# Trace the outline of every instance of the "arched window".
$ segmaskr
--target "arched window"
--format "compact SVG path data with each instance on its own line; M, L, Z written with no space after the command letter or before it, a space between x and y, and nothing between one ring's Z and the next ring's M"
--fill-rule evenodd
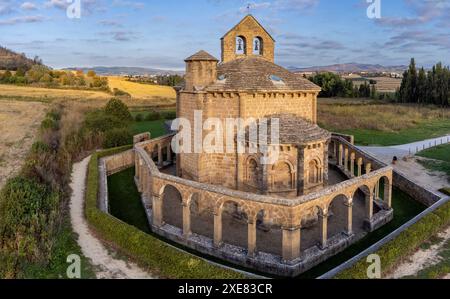
M288 163L284 162L280 162L274 166L273 169L273 185L272 187L273 191L283 191L292 189L293 183L293 179L291 166Z
M309 174L309 178L308 180L310 184L317 184L321 182L321 171L320 166L317 160L311 160L309 163L309 168L308 166Z
M241 36L237 36L239 37L236 37L236 54L239 55L245 55L246 53L247 48L246 41L245 37Z
M253 40L253 55L263 55L263 42L262 38L258 37L255 37Z
M247 170L247 181L249 185L256 187L258 187L258 165L255 159L251 159L248 161Z

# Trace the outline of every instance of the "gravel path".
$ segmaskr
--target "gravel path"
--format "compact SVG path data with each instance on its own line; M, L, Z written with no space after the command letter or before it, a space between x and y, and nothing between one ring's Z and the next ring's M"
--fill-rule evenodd
M90 160L90 156L81 162L73 164L71 187L73 191L70 204L70 213L72 226L74 230L78 235L78 243L81 248L84 255L89 258L96 269L96 274L97 278L112 279L147 279L154 278L148 273L141 269L136 265L114 257L110 250L105 247L90 231L84 216L84 198L87 169Z

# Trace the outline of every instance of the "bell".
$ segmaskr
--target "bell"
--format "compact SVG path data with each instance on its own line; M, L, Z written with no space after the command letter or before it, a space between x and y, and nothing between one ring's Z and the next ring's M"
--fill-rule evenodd
M257 41L255 41L255 51L259 51L259 42Z
M238 42L238 51L242 51L243 50L242 46L242 42L240 39Z

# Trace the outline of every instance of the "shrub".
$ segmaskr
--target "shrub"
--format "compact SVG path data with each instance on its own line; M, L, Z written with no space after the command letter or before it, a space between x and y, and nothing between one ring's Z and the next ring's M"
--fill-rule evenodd
M50 191L45 185L38 184L32 180L22 177L18 177L8 181L0 195L0 252L3 257L8 257L8 264L11 268L4 271L3 275L14 277L18 271L21 263L34 262L44 262L48 260L49 254L53 244L53 237L60 199L58 194Z
M113 115L106 113L102 110L96 110L87 114L84 122L84 126L89 130L96 132L105 132L113 128L123 128L127 126L127 123Z
M41 130L49 130L49 129L53 130L57 130L59 127L58 121L57 121L52 118L47 117L42 121L41 126Z
M45 143L41 141L38 141L34 142L31 148L31 153L34 154L41 155L39 154L47 153L50 151L50 147Z
M104 142L104 144L103 144L105 148L113 148L126 145L131 144L133 139L133 136L131 132L128 128L117 128L110 130L105 133Z
M132 121L133 119L131 114L128 108L121 100L114 98L107 103L105 110L106 114L114 116L120 120L123 121Z
M144 118L142 114L137 114L135 117L135 121L140 122L144 120Z
M176 112L174 111L167 111L162 114L164 119L168 120L172 120L176 118Z
M122 96L131 98L131 95L128 93L124 91L117 88L114 88L113 91L113 95L116 96Z
M154 112L150 112L145 118L146 121L155 121L161 119L161 115L157 112L156 111Z

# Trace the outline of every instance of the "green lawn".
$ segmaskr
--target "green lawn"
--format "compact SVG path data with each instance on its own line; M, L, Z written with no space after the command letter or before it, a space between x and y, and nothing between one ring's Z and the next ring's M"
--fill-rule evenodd
M168 133L166 131L164 125L164 124L166 120L157 120L155 121L146 121L136 122L136 121L132 123L131 128L133 135L141 134L142 133L149 132L151 133L151 137L154 138L162 136Z
M428 149L419 153L419 156L431 159L439 160L450 163L450 144L444 144L446 145L442 145L432 148Z
M427 122L419 124L415 127L402 130L395 132L388 132L373 130L362 129L346 130L336 130L340 133L355 135L355 143L359 145L373 145L390 146L410 143L423 140L442 136L450 133L450 120L440 120L438 121Z
M313 278L330 270L378 241L424 210L424 206L410 198L404 193L394 188L393 195L393 206L395 213L393 221L365 238L347 249L343 252L331 258L324 263L298 277L299 278ZM134 174L134 167L120 173L113 175L108 178L108 189L111 214L125 222L138 228L148 233L150 231L145 213L140 200L140 196L135 186L133 178ZM217 259L212 260L219 262Z

